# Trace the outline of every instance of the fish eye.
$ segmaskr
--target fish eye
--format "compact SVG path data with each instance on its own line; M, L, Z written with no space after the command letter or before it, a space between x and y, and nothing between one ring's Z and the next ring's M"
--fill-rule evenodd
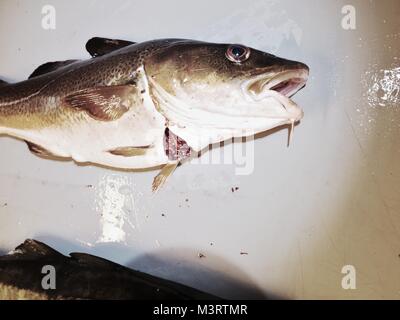
M226 57L231 61L236 63L240 63L245 61L249 58L250 54L250 48L238 44L234 44L229 46L226 52Z

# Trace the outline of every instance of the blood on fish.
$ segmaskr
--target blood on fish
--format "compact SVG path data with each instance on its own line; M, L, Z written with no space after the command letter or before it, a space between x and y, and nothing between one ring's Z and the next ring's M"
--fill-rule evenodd
M165 129L164 138L164 146L165 152L169 159L170 160L182 160L187 158L190 157L191 153L191 149L188 145L185 140L176 135L171 131L167 128Z

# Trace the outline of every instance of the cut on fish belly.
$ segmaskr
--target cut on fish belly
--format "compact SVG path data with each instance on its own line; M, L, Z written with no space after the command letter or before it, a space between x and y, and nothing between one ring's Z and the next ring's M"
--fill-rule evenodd
M89 40L86 47L92 58L85 60L70 60L45 63L36 69L27 80L11 84L0 81L0 133L26 141L31 151L39 156L70 158L79 163L90 163L120 169L141 169L165 166L153 182L153 190L157 190L180 164L207 148L211 144L237 137L246 137L284 125L291 125L290 140L293 134L293 127L303 116L303 111L290 97L306 85L309 69L304 63L284 59L240 44L222 44L183 39L163 39L136 43L124 40L110 39L96 37Z

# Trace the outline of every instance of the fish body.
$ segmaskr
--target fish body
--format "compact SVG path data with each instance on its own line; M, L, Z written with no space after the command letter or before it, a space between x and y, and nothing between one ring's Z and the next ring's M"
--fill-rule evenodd
M91 163L114 168L137 169L165 166L153 185L154 190L161 185L178 164L211 144L232 138L252 135L285 124L293 124L302 118L303 112L289 97L305 85L308 75L308 67L301 63L284 59L241 45L218 44L182 39L165 39L138 43L93 37L85 46L93 58L86 60L71 60L44 64L34 71L28 80L13 84L0 83L0 133L26 141L31 151L42 157L70 158L79 163Z
M65 300L75 299L138 300L149 299L153 300L176 299L183 300L194 299L198 300L203 299L215 300L220 298L184 285L130 269L99 257L83 253L72 253L67 257L43 243L35 240L27 239L12 252L0 257L0 300L15 300L19 299L30 300L46 300L50 299ZM53 285L50 279L53 275Z
M157 166L168 162L162 142L165 128L165 119L155 109L149 97L146 80L140 73L142 64L139 52L145 51L152 47L152 43L142 45L134 45L134 49L118 52L84 61L75 61L54 71L14 84L7 85L0 88L0 132L26 141L43 149L42 156L46 155L65 158L71 158L77 162L88 162L118 168L134 169ZM64 99L74 93L78 93L99 87L99 95L115 95L116 99L126 99L126 107L123 116L112 116L106 119L95 117L83 109L75 108ZM109 152L122 147L144 147L149 146L145 156L126 157L122 155L115 155ZM108 88L110 93L104 93ZM85 101L90 103L90 97Z

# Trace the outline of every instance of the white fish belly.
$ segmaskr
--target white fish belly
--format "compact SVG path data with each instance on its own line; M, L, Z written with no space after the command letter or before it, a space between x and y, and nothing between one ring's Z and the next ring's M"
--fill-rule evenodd
M62 125L36 130L29 130L5 129L3 133L37 144L57 156L70 158L79 163L92 163L122 169L137 169L154 167L167 163L168 159L165 153L163 141L165 129L165 118L157 112L150 98L146 97L142 105L133 107L119 119L112 121L103 121L95 120L85 113L80 114L79 120L72 123L67 122ZM114 155L109 151L126 147L147 147L143 155L128 156Z

